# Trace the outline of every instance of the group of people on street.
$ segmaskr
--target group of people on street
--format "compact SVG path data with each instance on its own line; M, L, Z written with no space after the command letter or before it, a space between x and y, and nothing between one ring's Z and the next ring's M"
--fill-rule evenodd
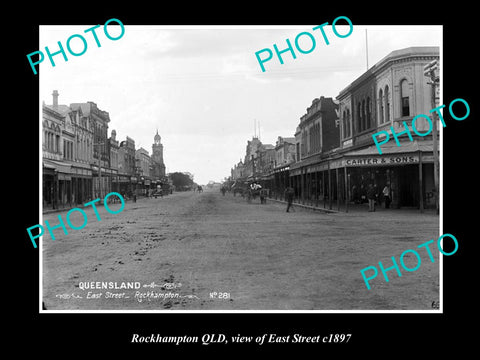
M373 183L369 183L367 191L366 196L368 200L369 208L368 212L374 212L376 208L376 203L379 202L379 195L377 186ZM290 209L295 210L292 206L294 196L295 192L292 187L287 187L284 193L287 204L286 212L290 212ZM381 193L382 197L385 202L385 208L389 208L391 201L391 197L389 184L386 184Z
M381 192L378 191L378 187L375 183L371 182L368 186L366 193L366 198L368 201L368 212L375 212L377 203L385 202L385 208L388 209L391 203L391 191L388 182L384 187ZM259 192L261 203L266 203L267 190L262 188L260 184L254 182L249 185L249 188L246 192L247 200L248 202L255 193ZM295 194L294 188L290 187L285 188L284 195L287 205L286 212L295 211L293 205L293 201ZM220 190L224 196L226 189L222 187ZM355 189L352 189L352 192L355 192ZM352 198L355 200L355 197Z
M384 201L385 201L385 208L389 208L391 202L390 189L389 185L387 183L380 194L376 185L377 184L371 183L369 183L366 196L367 196L368 201L369 205L369 212L375 212L376 208L376 203L379 202L379 197L382 196Z

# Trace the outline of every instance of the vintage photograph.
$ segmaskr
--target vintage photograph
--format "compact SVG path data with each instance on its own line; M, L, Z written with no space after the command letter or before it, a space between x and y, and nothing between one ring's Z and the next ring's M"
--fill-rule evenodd
M39 169L40 223L28 230L32 244L40 250L40 312L437 312L442 310L442 256L449 254L440 244L455 240L442 236L442 112L449 111L442 98L442 26L356 25L345 17L324 19L329 25L170 26L122 24L121 19L105 19L105 25L40 25L39 52L29 59L33 72L38 71L40 100Z

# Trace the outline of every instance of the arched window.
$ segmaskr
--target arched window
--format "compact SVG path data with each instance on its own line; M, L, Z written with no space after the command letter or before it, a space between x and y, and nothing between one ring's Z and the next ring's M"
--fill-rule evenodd
M389 88L387 84L385 87L384 95L385 101L384 99L385 109L385 122L389 122L390 120L390 112L389 93Z
M345 136L350 137L351 135L351 121L350 112L348 108L347 110L347 122L346 133L347 135Z
M307 142L307 154L309 155L311 152L312 141L311 140L311 131L309 130L308 129L306 134Z
M356 132L360 132L362 129L361 123L362 124L361 104L362 103L358 102L357 107L357 127Z
M370 128L372 124L371 123L371 101L370 97L367 97L366 106L366 129L368 129Z
M409 85L406 79L401 80L400 89L401 92L400 94L401 102L401 116L410 116L410 94Z
M367 122L366 115L365 100L366 99L362 100L362 122L361 131L365 130L366 128L366 120Z
M383 101L384 103L383 95L383 91L384 90L380 89L379 94L379 124L382 124L384 121L384 113L383 115L384 106Z
M347 136L347 117L345 109L343 112L342 118L343 122L342 120L343 130L343 138L346 138Z
M317 124L317 143L318 151L321 151L321 137L320 128L320 124Z

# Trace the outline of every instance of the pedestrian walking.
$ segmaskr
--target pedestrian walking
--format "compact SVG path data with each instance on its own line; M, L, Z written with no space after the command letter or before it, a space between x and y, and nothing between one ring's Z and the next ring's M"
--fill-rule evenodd
M391 202L390 193L390 189L388 183L386 184L382 191L382 192L385 202L385 208L387 208L388 209Z
M374 212L375 210L375 203L376 193L374 185L371 182L368 186L367 193L367 197L369 205L369 212Z
M260 203L262 204L266 204L266 198L268 194L268 190L266 189L261 189L260 192Z
M286 212L289 212L290 208L295 211L292 205L294 194L294 189L291 187L287 187L285 190L285 198L287 202L287 205Z

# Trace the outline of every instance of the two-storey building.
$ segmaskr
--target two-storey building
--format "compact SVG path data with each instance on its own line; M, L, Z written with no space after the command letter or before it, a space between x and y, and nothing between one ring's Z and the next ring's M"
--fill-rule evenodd
M135 158L135 142L131 137L126 136L126 140L121 141L119 146L118 153L118 172L120 192L122 194L129 194L131 195L136 188L137 180Z
M93 132L93 141L92 145L93 155L91 166L92 171L93 189L93 193L94 197L102 198L107 194L112 191L112 179L118 174L110 168L110 142L108 138L108 125L110 121L109 113L98 108L96 103L89 101L85 103L74 103L70 104L70 109L76 111L81 111L82 115L91 125Z
M319 197L327 198L327 194L333 190L327 187L328 181L328 177L332 176L326 160L330 156L331 152L338 148L339 144L340 133L338 115L338 103L331 98L322 96L313 100L311 106L306 109L306 113L302 116L295 132L295 146L297 154L296 162L290 165L290 174L289 185L293 187L295 191L295 196L297 200L303 203L309 203L313 205L318 205Z
M59 93L55 89L52 94L53 98L53 105L42 105L42 120L43 186L43 208L64 208L83 203L92 198L92 175L91 164L92 158L93 128L91 123L84 117L80 108L73 109L69 106L58 104Z
M406 124L411 128L411 121L417 114L428 114L432 107L431 88L423 72L424 66L433 60L439 59L439 49L435 47L412 47L391 52L339 93L337 97L340 103L340 146L335 156L330 159L330 168L340 173L339 187L335 193L337 201L345 202L345 207L350 202L360 203L365 201L368 184L376 186L380 202L382 197L382 191L387 185L394 207L434 207L433 154L433 139L431 135L420 137L411 130L412 142L406 133L399 137L400 147L392 136L392 128L396 135L403 132ZM382 129L390 134L390 141L382 147L381 155L373 141L372 135ZM416 128L421 132L427 132L429 124L424 117L416 120Z

